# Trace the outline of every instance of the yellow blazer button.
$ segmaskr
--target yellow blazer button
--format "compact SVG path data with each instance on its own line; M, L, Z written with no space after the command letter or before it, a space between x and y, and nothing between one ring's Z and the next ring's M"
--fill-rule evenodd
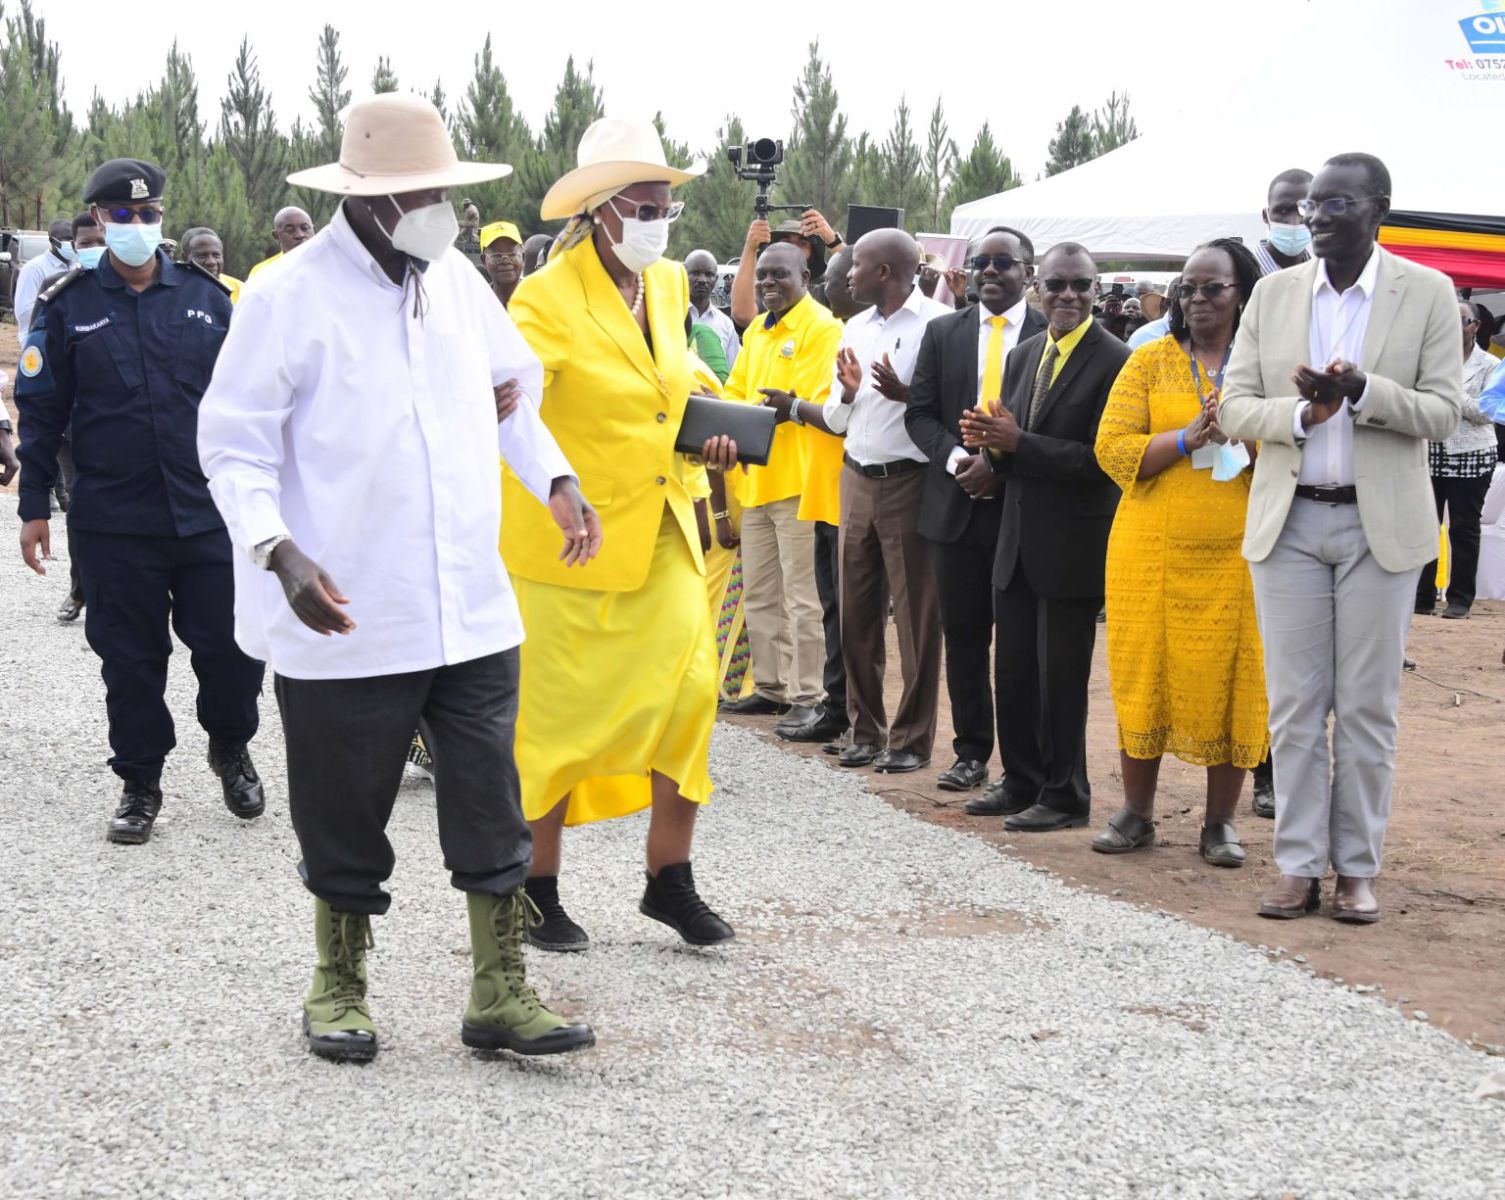
M666 477L661 475L656 478L656 483L659 485L666 485Z
M663 412L656 413L656 419L658 423L664 423L667 419L667 414Z

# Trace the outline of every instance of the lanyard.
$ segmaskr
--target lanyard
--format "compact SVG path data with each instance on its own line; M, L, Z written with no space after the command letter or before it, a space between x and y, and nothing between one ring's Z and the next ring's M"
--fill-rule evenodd
M1200 404L1204 404L1209 397L1204 394L1202 388L1202 380L1199 362L1192 350L1190 340L1187 347L1194 381ZM1225 351L1214 382L1211 398L1216 399L1220 397L1224 376L1231 354L1231 342Z

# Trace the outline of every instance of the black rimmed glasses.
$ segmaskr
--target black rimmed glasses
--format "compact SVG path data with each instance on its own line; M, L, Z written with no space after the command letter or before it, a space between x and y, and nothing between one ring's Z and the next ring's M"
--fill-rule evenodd
M979 272L985 270L991 265L998 273L1005 273L1013 269L1021 261L1008 254L978 254L968 259L966 265L971 270Z
M1299 215L1306 221L1320 213L1331 218L1340 218L1347 214L1350 207L1369 200L1389 200L1387 195L1372 195L1363 197L1351 198L1343 196L1332 197L1318 201L1307 198L1299 201L1296 207Z
M1041 280L1040 287L1046 292L1052 294L1060 294L1069 288L1073 291L1080 294L1087 294L1091 292L1095 284L1095 280L1090 277L1078 277L1070 279L1052 277Z
M100 208L111 223L120 224L129 224L138 216L144 224L159 224L163 218L163 209L159 207L151 207L135 208L134 207L116 207Z
M1225 290L1236 288L1236 284L1219 281L1211 281L1206 283L1198 284L1181 283L1175 289L1175 294L1181 301L1186 302L1199 293L1210 301L1215 301Z

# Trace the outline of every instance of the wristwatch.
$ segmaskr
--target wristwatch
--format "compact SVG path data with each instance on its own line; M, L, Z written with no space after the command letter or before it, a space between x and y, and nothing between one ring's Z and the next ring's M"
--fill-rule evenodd
M278 534L256 545L253 551L254 562L257 567L264 570L270 569L272 553L278 545L291 540L288 534Z
M0 431L10 435L14 433L12 423L8 418L0 417Z
M789 418L794 424L802 426L806 423L799 414L799 408L801 401L799 397L793 397L790 408Z
M840 234L833 231L833 236L834 240L830 241L823 241L823 244L829 249L833 249L843 244L843 240Z
M712 512L710 515L712 519L717 521L729 519L729 511L721 511L719 512Z

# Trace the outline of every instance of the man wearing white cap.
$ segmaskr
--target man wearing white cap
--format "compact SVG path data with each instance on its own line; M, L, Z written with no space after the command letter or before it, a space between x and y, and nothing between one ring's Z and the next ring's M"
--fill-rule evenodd
M584 564L600 549L599 523L579 492L573 471L538 416L541 367L479 275L453 245L458 229L449 189L507 175L506 165L458 162L439 112L421 98L392 92L359 102L349 112L339 163L298 172L288 182L346 196L328 227L245 294L198 418L203 470L236 544L236 634L241 646L273 667L287 746L290 812L303 856L299 871L316 898L317 967L303 1011L310 1050L329 1058L367 1062L378 1049L365 995L369 916L386 912L394 852L385 834L415 724L434 751L439 837L453 884L467 896L475 973L461 1034L466 1046L546 1055L591 1045L593 1032L549 1012L526 982L521 945L533 909L521 891L532 853L513 756L521 622L508 576L496 552L501 477L496 448L565 534L564 562Z

